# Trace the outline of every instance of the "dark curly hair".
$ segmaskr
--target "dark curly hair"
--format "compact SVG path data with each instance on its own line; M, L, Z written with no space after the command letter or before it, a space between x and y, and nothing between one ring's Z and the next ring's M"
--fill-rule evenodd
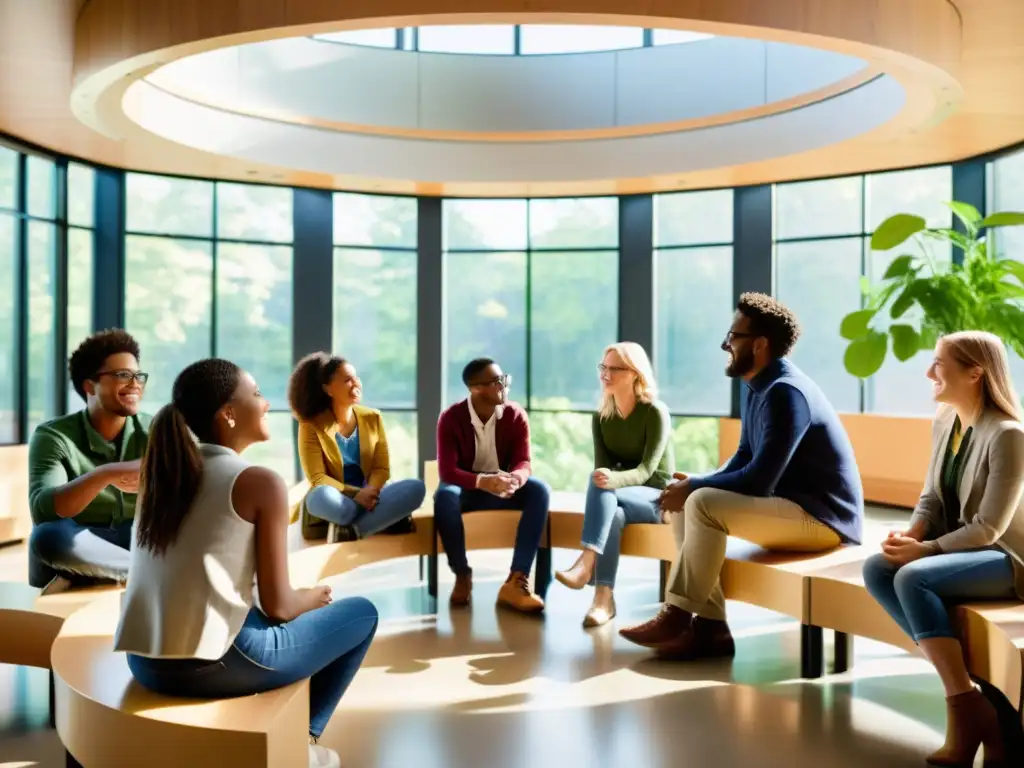
M741 295L737 308L750 322L752 332L767 339L772 357L779 358L788 355L800 335L799 323L794 313L783 304L767 294L748 292Z
M202 475L202 458L193 434L200 442L213 443L216 435L214 422L216 414L235 395L243 370L231 361L215 358L199 360L185 368L174 381L171 402L158 411L151 424L148 444L143 458L140 478L139 503L136 524L138 545L160 556L174 542L199 489Z
M141 360L139 343L124 329L115 328L100 331L86 338L69 357L69 375L74 389L82 399L87 399L83 384L88 380L92 380L102 368L107 358L112 355L124 353L132 354L137 360Z
M289 403L294 415L301 420L308 421L325 411L330 410L332 406L331 398L324 390L339 369L347 363L346 359L321 352L316 352L306 356L298 362L289 379L287 395Z

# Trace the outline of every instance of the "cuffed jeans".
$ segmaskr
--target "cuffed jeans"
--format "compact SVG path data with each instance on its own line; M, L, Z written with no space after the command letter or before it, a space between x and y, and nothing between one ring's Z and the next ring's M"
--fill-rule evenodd
M463 513L486 510L521 510L522 514L518 525L511 570L527 574L531 571L545 528L549 508L550 490L546 483L534 477L530 477L510 498L502 498L480 489L462 489L458 486L442 483L434 494L434 520L436 529L445 549L450 569L458 576L469 570L466 553L465 534L462 518Z
M70 518L33 525L29 541L29 584L42 589L58 574L72 580L96 580L124 582L127 577L130 561L130 549L132 537L132 521L128 520L111 526L94 526L82 525Z
M1014 574L1012 563L1008 554L997 548L935 555L921 558L902 566L891 564L881 553L872 555L864 563L863 576L867 590L914 641L939 637L950 638L955 637L946 602L991 599L1015 599Z
M818 552L833 549L841 544L840 536L792 501L778 497L754 497L712 488L700 488L690 494L681 513L672 515L673 528L680 550L670 572L665 600L668 604L712 620L726 620L726 602L719 579L725 560L729 535L744 539L767 549L796 552Z
M370 601L361 597L348 597L307 612L289 622L275 623L255 607L251 610L242 629L227 653L217 661L186 659L154 659L128 654L127 661L133 676L145 687L162 695L209 699L241 697L279 688L310 678L310 734L319 738L364 659L378 626L378 611Z
M645 486L630 486L615 490L598 488L591 480L587 491L581 545L596 552L598 557L592 583L601 586L614 586L619 561L622 530L627 524L634 523L654 524L662 522L657 502L662 490Z
M377 533L410 516L421 507L425 496L425 485L420 479L403 479L385 485L380 492L377 505L371 511L364 508L332 486L318 486L309 492L304 501L309 515L340 525L352 527L360 539Z

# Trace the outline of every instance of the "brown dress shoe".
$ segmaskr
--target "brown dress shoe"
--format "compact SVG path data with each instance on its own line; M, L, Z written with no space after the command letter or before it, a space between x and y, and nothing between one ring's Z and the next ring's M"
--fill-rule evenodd
M735 656L735 642L728 625L726 621L713 620L697 616L694 620L693 625L694 633L700 656L704 658L719 658Z
M619 634L624 638L639 645L655 649L666 643L677 640L680 636L690 632L692 623L693 615L689 612L667 604L656 617L644 623L620 629Z
M945 744L925 760L932 766L971 766L981 743L985 746L985 766L1008 765L997 711L990 701L977 689L947 698L947 727Z
M450 605L454 607L462 607L466 606L470 603L472 588L472 571L471 569L461 574L456 574L456 581L450 597Z
M544 610L544 601L538 596L532 593L527 575L520 572L512 572L499 591L497 600L498 604L526 613L536 613Z

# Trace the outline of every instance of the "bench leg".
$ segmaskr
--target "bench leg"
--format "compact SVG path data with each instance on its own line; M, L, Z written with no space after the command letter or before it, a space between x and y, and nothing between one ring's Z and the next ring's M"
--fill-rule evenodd
M428 595L437 599L438 591L438 550L436 534L433 541L433 552L427 556L427 569Z
M424 580L425 558L425 555L420 555L418 559L419 569L419 580L421 584Z
M852 661L853 653L853 636L835 630L834 635L834 673L839 674L847 672Z
M56 728L55 703L55 689L54 674L51 668L49 671L49 720L51 728Z
M667 561L659 561L659 599L664 601L666 596L668 579L672 564Z
M542 547L537 551L535 570L535 585L536 593L542 597L545 595L553 577L552 564L552 550L547 547Z
M74 757L70 752L66 752L66 768L84 768Z
M801 624L801 677L808 679L820 678L824 673L823 652L823 631L821 627L811 625Z
M1024 724L1022 724L1022 715L1000 690L986 681L976 678L972 678L996 709L1005 743L1008 759L1005 765L1024 765Z

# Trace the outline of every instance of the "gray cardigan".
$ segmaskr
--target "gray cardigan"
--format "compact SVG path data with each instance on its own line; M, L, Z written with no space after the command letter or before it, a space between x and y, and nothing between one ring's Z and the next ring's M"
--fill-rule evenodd
M956 415L951 407L943 406L933 422L931 455L923 492L914 510L911 526L926 520L937 547L943 552L951 552L981 549L996 545L1009 554L1014 567L1016 593L1024 600L1024 425L995 409L987 408L976 423L966 449L964 469L958 491L962 527L953 531L947 531L940 484L943 460Z

